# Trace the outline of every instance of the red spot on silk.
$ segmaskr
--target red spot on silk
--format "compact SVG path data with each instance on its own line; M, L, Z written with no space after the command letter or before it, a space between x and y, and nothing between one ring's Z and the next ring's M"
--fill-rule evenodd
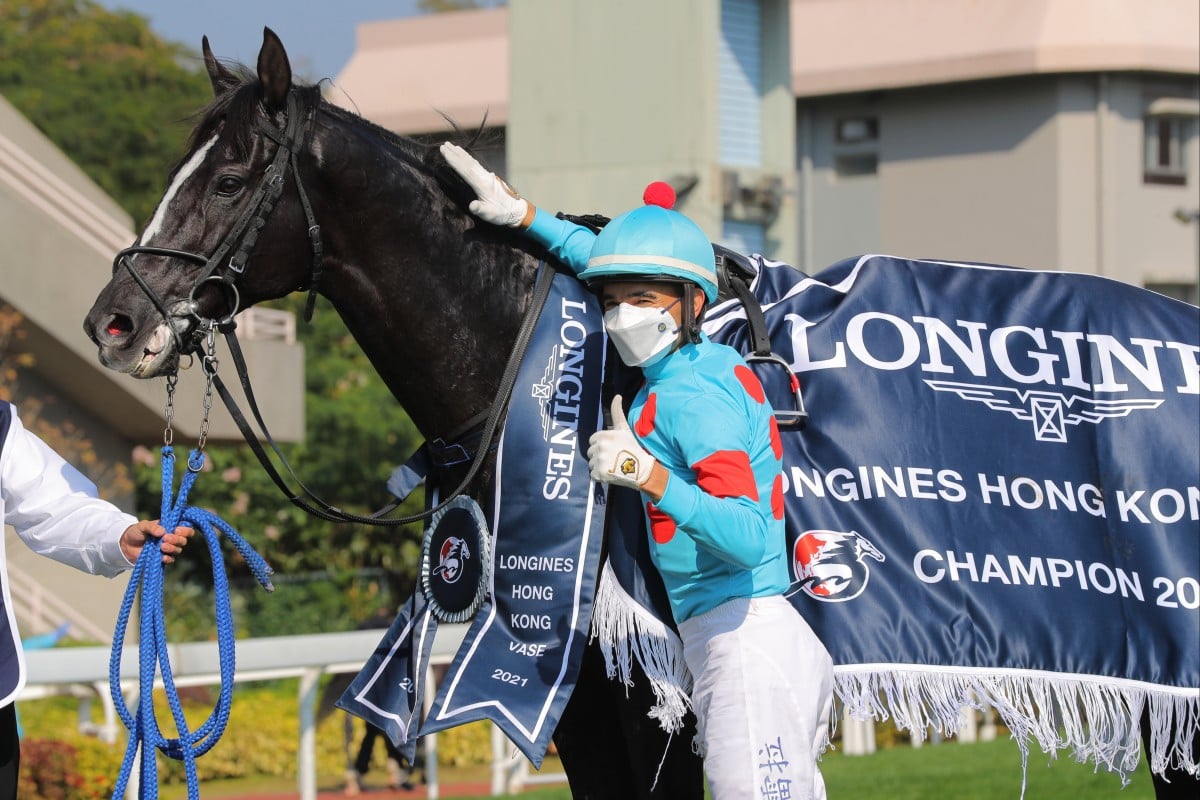
M650 393L642 409L634 428L635 432L639 437L644 438L648 436L653 432L657 401L656 394Z
M734 368L735 376L749 395L757 402L761 404L765 402L765 392L760 382L755 374L746 365L739 365Z
M646 503L646 509L648 518L650 522L651 532L655 542L659 544L666 544L674 537L677 527L674 520L651 503Z
M725 450L715 452L692 465L699 486L709 494L715 497L747 497L756 502L759 498L756 481L748 454L744 451Z

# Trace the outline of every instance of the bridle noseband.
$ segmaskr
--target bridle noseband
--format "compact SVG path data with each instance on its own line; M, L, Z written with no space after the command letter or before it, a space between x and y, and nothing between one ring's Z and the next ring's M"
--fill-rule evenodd
M297 156L310 130L318 103L304 99L299 90L291 89L287 97L287 116L283 130L267 124L260 124L259 131L278 144L271 162L265 169L249 203L213 253L209 256L184 250L135 244L118 252L113 261L113 273L124 267L162 316L173 336L180 354L199 352L206 328L214 325L224 331L232 328L234 317L241 308L237 280L244 272L258 239L283 191L289 166L292 170L307 224L313 259L305 321L311 318L322 270L323 248L321 233L299 174ZM139 254L176 258L204 267L188 295L188 313L199 321L185 341L170 323L171 316L164 302L134 267L129 256ZM227 315L218 319L205 318L200 314L197 292L208 283L216 283L231 299Z

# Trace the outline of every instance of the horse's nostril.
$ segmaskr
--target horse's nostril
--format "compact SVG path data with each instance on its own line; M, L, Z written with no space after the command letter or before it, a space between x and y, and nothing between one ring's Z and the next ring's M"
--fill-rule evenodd
M131 321L127 316L116 314L110 319L105 328L106 333L110 336L117 337L129 333L132 329L132 325Z

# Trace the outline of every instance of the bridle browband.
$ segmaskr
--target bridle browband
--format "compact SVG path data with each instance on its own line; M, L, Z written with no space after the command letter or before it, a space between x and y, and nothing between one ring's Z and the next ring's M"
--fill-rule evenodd
M459 485L436 505L416 514L399 517L384 517L400 505L394 502L368 516L349 513L320 499L299 479L268 430L255 399L244 357L234 330L241 299L235 282L244 272L259 235L282 193L289 165L306 218L313 257L312 275L303 318L310 322L322 273L323 246L320 231L298 170L297 154L310 130L318 104L301 98L299 90L291 89L287 99L287 119L283 130L262 123L258 130L279 145L246 209L211 256L175 249L136 244L115 254L113 272L124 267L163 317L181 354L199 353L205 371L244 438L271 479L290 502L311 515L324 520L392 527L427 519L464 492L481 470L504 418L520 364L551 286L556 270L540 262L535 285L490 409L471 418L445 439L450 445L479 430L478 442L468 470ZM189 313L200 322L184 342L172 324L166 305L126 257L139 254L178 258L205 267L189 293ZM202 344L213 327L225 336L247 403L267 443L303 494L293 493L272 462L261 442L217 372L217 362L212 353L203 353ZM217 320L200 316L196 293L208 282L218 283L232 298L228 315ZM237 250L224 262L236 244Z
M247 206L213 253L209 256L184 250L135 244L118 252L114 258L113 273L124 267L164 318L181 355L199 352L207 323L223 330L232 329L234 317L240 309L240 295L237 288L237 278L243 274L260 233L273 211L285 185L288 168L292 168L299 197L305 214L312 253L312 271L304 318L310 321L322 272L323 246L320 230L299 174L297 156L311 127L317 104L305 99L300 91L293 89L288 93L286 122L282 130L263 122L258 131L277 143L277 148ZM189 314L200 321L187 341L182 340L170 321L172 317L163 301L134 267L129 257L140 254L175 258L204 266L188 295ZM231 300L228 313L219 320L201 317L196 295L201 288L211 282L226 291Z

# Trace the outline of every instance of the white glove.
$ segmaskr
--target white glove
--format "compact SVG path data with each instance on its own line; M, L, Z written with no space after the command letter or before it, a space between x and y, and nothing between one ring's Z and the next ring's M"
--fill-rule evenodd
M595 480L637 489L649 478L656 461L648 452L641 447L630 428L623 413L621 395L616 395L611 403L613 429L594 432L589 441L588 458L591 477Z
M505 182L487 169L462 148L449 142L444 142L440 149L448 164L464 179L479 198L469 204L470 211L480 218L493 224L518 228L529 211L529 203Z

